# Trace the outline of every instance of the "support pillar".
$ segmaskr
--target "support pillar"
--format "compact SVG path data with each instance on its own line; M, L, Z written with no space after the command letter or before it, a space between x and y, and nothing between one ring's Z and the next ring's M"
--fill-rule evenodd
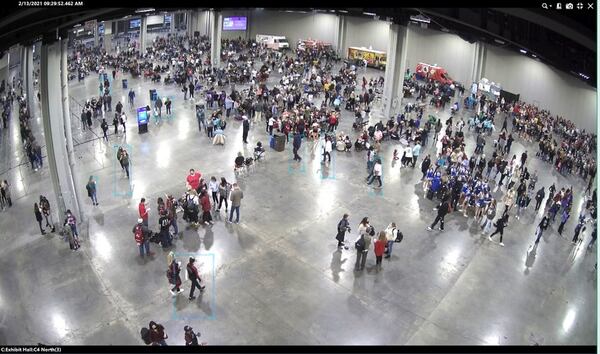
M141 20L140 33L139 39L140 43L140 54L144 54L146 50L146 46L147 28L147 18L146 16L142 16Z
M211 43L211 66L214 68L218 68L220 65L221 41L221 29L222 15L215 11L211 11L210 15L211 27L210 35Z
M408 27L402 26L395 24L390 24L387 54L387 60L384 79L384 114L386 119L397 113L402 108L403 88L404 74L406 70L407 52L407 47L409 31Z
M104 21L104 34L102 39L103 43L103 47L104 49L108 54L112 53L112 23L111 21Z
M68 105L67 66L66 40L42 45L41 52L40 85L42 104L42 118L44 130L44 135L48 156L48 163L53 189L57 202L58 220L62 220L67 209L69 209L83 222L83 217L77 192L77 187L73 176L72 163L69 162L68 145L72 146L70 127L71 125Z
M21 47L21 75L23 92L26 96L27 106L30 112L30 114L33 107L35 94L33 88L33 44L28 44Z
M175 21L176 13L173 12L174 13L171 13L170 31L170 33L175 33Z
M342 15L338 15L338 22L337 31L335 35L336 42L335 46L337 54L341 57L345 57L345 48L346 38L347 22L346 17Z
M193 10L189 11L186 11L186 34L187 32L189 38L193 38L194 29L193 22L195 19L195 11Z

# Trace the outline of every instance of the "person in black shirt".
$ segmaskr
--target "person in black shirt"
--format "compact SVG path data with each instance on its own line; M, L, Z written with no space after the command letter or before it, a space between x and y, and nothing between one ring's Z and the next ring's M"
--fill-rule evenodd
M205 287L200 285L201 279L198 271L194 264L196 260L192 257L190 257L187 266L186 266L188 277L192 283L190 291L189 300L191 301L195 299L194 292L197 287L201 292L204 291Z
M166 248L171 246L172 245L172 241L169 230L171 225L171 221L168 217L166 210L163 210L159 219L160 233L161 244L163 248Z

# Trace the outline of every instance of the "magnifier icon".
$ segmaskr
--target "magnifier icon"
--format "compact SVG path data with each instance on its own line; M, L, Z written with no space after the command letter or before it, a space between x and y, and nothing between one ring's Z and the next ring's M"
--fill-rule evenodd
M548 7L547 3L543 3L542 6L543 9L548 9Z

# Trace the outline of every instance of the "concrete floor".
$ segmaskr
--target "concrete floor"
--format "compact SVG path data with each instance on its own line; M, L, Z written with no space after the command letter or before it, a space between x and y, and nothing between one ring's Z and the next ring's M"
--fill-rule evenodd
M302 164L293 163L290 145L283 153L267 149L267 159L249 176L238 180L244 193L240 225L225 224L222 211L212 228L186 229L180 217L183 238L173 246L184 265L189 254L195 254L208 290L194 302L187 301L188 283L184 282L185 293L173 300L165 277L166 253L152 245L157 254L152 260L140 260L131 230L137 218L137 204L143 195L151 204L150 226L157 229L156 198L166 193L183 194L188 168L195 168L205 175L235 180L231 166L238 151L250 154L257 140L269 145L263 122L251 128L248 147L242 144L240 123L231 121L226 129L227 145L214 147L203 133L198 133L193 101L183 101L180 90L158 84L159 95L172 95L174 117L150 128L149 134L138 135L131 111L127 135L112 136L108 144L103 143L90 132L80 132L79 121L73 121L77 157L76 176L89 220L89 230L82 232L82 251L73 253L59 235L40 236L31 209L41 192L54 204L47 167L34 174L28 166L3 165L1 178L12 182L14 207L0 213L0 268L4 270L0 279L0 344L142 344L138 330L153 320L165 325L169 344L184 344L183 326L188 325L203 333L201 339L209 344L521 344L596 344L596 251L570 245L575 217L568 222L563 239L551 228L535 252L528 252L540 214L534 215L531 207L520 220L511 219L502 247L482 237L472 219L457 212L447 217L445 233L424 231L435 215L433 202L423 198L419 169L401 169L390 164L395 143L384 143L384 188L377 192L365 185L365 153L334 153L327 169L310 153L311 143L302 143ZM379 274L374 271L375 256L369 253L365 272L354 273L355 251L336 251L335 228L342 214L348 212L353 230L350 239L356 238L356 224L366 215L378 231L394 220L405 236ZM575 185L575 215L579 213L584 184L576 178L564 178L535 157L536 148L529 144L530 166L541 173L538 185ZM132 161L131 184L116 166L114 145L129 144ZM97 77L70 84L70 96L80 101L97 94ZM23 153L15 126L0 147L5 160ZM129 85L137 90L137 106L148 103L148 89L156 86L147 81L129 79ZM97 178L99 207L93 207L83 188L90 174ZM339 129L350 133L353 116L345 111ZM126 101L121 85L114 85L113 103ZM34 109L37 134L43 143L39 109ZM467 132L467 151L474 151L473 135ZM525 147L515 141L512 152L519 155ZM584 233L586 246L592 229ZM492 144L485 145L487 157ZM434 152L430 145L423 153ZM368 75L382 74L369 70Z

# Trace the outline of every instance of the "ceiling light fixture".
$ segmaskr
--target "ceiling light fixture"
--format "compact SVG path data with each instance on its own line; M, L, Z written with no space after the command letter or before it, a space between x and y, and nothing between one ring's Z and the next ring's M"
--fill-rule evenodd
M526 54L528 52L526 50L522 49L520 49L520 51L522 54Z
M145 9L139 9L134 12L139 13L152 12L156 10L153 8L147 8Z
M427 17L424 16L420 14L416 16L410 16L410 20L417 22L424 23L430 24L429 23L432 21Z
M348 11L344 10L339 10L339 12L344 13L348 13Z
M499 44L503 44L501 45L505 44L505 42L501 40L497 39L494 39L495 42Z
M370 16L374 16L377 14L368 12L363 12L364 15Z

